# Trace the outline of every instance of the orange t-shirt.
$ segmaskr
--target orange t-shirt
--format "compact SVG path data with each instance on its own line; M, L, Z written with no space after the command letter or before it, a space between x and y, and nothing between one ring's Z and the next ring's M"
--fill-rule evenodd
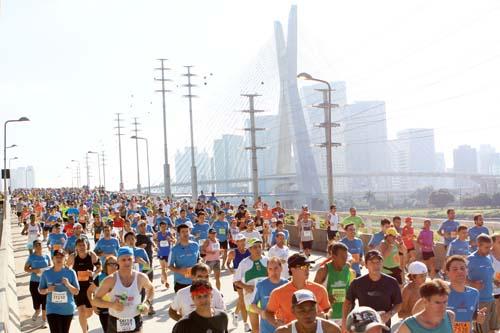
M408 250L414 248L413 239L415 238L414 229L413 227L409 227L405 226L402 230L402 239L404 244Z
M294 292L298 290L290 281L284 285L272 291L267 306L267 310L275 313L276 318L287 324L296 319L296 318L292 312L292 296ZM328 312L331 306L328 297L327 291L325 287L314 282L307 281L304 289L310 290L315 295L317 302L317 308L318 312Z
M262 216L264 219L265 220L271 220L273 216L272 211L269 209L265 209L263 210L262 211Z

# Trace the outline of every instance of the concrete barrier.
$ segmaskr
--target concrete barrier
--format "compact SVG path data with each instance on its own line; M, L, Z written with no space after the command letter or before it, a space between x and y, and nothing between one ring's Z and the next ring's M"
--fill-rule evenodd
M10 209L9 205L5 205L6 213L7 218L3 222L3 230L0 248L0 333L4 332L9 333L16 333L21 331L19 311L17 295L14 248L11 239L11 228Z

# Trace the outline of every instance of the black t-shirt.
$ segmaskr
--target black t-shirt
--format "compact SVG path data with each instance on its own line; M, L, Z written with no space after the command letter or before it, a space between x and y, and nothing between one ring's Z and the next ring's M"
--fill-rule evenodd
M145 250L150 260L150 262L153 256L153 244L149 236L147 235L141 234L137 234L136 237L136 246L138 246L138 247L143 244L146 244Z
M385 274L381 274L381 278L377 281L373 281L370 279L368 273L352 281L348 289L346 296L347 301L348 299L353 305L357 298L360 306L367 306L372 308L377 311L389 311L396 305L402 303L402 298L400 289L397 280Z
M208 333L206 332L215 333L228 333L228 319L227 315L223 312L216 310L213 317L207 318L202 317L196 313L196 311L191 312L188 316L184 318L177 322L173 329L172 333Z

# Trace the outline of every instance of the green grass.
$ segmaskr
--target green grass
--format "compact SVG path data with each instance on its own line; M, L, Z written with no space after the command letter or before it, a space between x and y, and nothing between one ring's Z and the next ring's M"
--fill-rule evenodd
M360 215L368 214L371 215L382 215L391 217L397 215L401 216L403 218L407 216L418 217L441 218L447 218L446 209L432 208L424 208L422 209L412 209L404 210L406 209L384 210L362 211L359 212ZM456 216L459 219L472 219L474 214L480 213L486 218L500 218L500 208L484 208L480 207L474 208L455 208Z

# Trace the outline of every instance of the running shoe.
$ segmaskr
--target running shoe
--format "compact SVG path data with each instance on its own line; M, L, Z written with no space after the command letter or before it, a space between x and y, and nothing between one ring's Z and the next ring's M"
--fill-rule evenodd
M252 330L250 326L247 322L245 322L244 327L244 331L247 332L251 332Z

